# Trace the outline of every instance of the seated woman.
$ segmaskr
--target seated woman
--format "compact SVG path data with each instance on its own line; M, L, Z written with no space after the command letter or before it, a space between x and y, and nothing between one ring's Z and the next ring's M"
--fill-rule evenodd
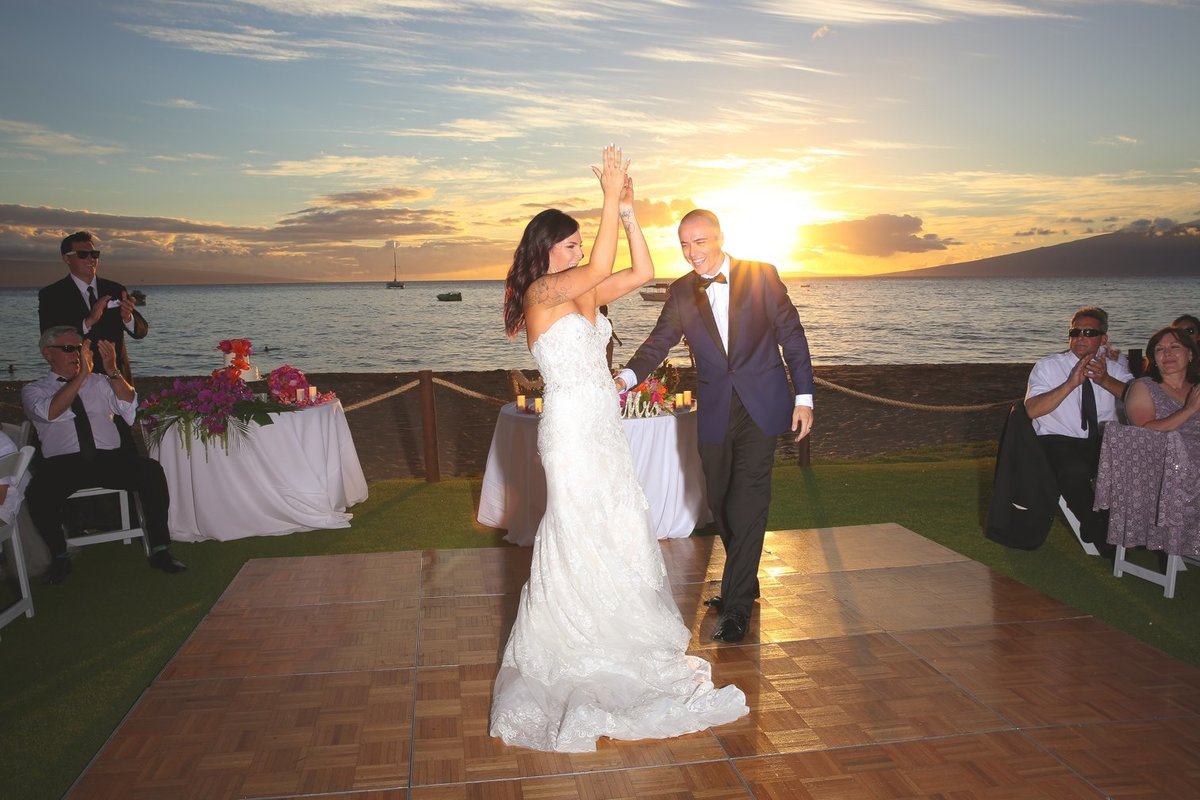
M1200 436L1200 350L1184 331L1170 326L1154 333L1147 346L1147 375L1130 383L1125 399L1128 426L1109 424L1105 429L1096 488L1096 508L1110 508L1107 542L1128 547L1142 545L1150 549L1191 557L1200 555Z
M1179 328L1167 327L1156 332L1150 339L1146 349L1147 363L1146 376L1133 381L1130 385L1125 398L1127 419L1134 425L1160 431L1179 431L1194 467L1200 467L1200 392L1196 388L1200 380L1200 349L1192 338Z

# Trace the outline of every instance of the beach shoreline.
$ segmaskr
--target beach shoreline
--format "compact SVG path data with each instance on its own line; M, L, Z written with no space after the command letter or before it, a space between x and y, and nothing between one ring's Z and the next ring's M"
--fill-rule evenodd
M854 396L819 383L814 394L815 422L809 454L814 461L864 458L921 448L997 441L1011 402L1023 395L1031 364L959 364L816 366L816 379L886 400L940 407L991 404L987 409L967 411L915 409ZM419 387L375 402L370 402L419 378L417 373L312 373L307 378L323 392L334 391L348 410L347 418L367 480L424 477L423 440ZM509 370L435 372L434 376L487 400L442 386L434 386L441 473L445 477L482 476L500 403L514 399ZM24 418L20 403L20 382L0 382L0 421L20 423ZM142 396L172 383L176 378L136 377ZM781 437L777 461L794 463L798 452L790 436ZM696 389L694 370L682 369L679 389Z

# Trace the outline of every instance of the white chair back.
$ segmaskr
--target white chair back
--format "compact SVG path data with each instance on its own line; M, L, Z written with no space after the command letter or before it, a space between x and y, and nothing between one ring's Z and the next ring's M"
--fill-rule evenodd
M0 629L21 615L32 618L34 613L24 554L21 545L18 521L19 507L11 521L0 526L0 543L7 543L6 550L11 550L10 562L17 575L21 595L19 600L0 611ZM9 477L13 485L18 484L23 478L34 455L34 447L26 444L16 452L0 458L0 476Z
M28 444L30 439L31 424L27 419L19 425L11 423L2 423L3 432L11 439L16 447L20 448Z

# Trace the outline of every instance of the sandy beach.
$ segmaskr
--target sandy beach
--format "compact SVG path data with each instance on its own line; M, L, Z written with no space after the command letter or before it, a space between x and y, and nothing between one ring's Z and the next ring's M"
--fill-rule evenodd
M972 442L994 442L998 437L1010 402L1023 394L1031 364L941 364L932 365L816 367L817 379L888 400L942 407L1003 402L981 411L933 411L905 408L852 396L819 383L815 393L816 419L811 445L813 461L858 458L931 446ZM419 390L415 389L357 408L353 406L392 391L417 378L417 373L326 373L307 376L323 391L334 391L349 411L347 416L367 480L424 477ZM479 399L439 385L435 390L440 462L443 477L482 475L499 405L513 398L508 370L487 371L434 373L436 377L492 400ZM18 423L24 419L20 404L20 382L1 382L0 387L0 421ZM164 386L174 379L137 377L138 389L144 394ZM777 459L795 463L796 447L788 437L782 437ZM694 371L682 370L680 389L695 388Z

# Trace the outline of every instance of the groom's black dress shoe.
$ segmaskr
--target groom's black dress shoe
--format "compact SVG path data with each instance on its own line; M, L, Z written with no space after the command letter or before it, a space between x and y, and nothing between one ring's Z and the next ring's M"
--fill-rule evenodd
M715 596L708 598L703 601L704 606L714 609L718 612L721 612L723 608L723 598L719 595L715 595Z
M749 626L749 619L745 613L735 610L723 614L713 634L713 640L725 643L735 643L744 639Z

